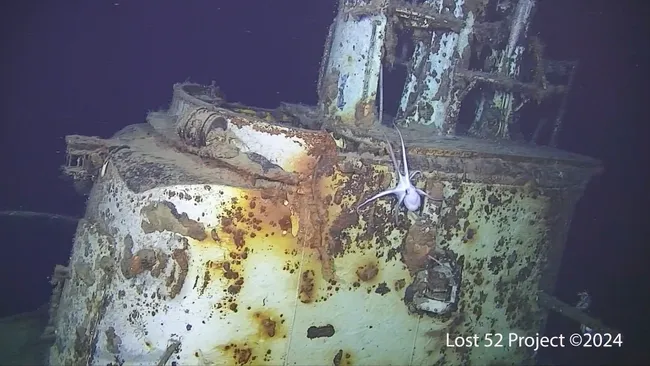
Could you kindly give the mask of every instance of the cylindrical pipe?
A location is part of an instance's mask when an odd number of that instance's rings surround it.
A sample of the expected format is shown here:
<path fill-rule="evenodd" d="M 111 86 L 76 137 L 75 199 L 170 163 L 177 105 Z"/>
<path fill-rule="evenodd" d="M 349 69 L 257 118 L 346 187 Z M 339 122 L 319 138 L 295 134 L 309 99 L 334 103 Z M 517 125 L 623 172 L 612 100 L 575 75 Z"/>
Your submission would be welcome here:
<path fill-rule="evenodd" d="M 375 103 L 381 59 L 382 49 L 385 35 L 386 19 L 384 1 L 361 0 L 342 1 L 329 36 L 332 40 L 326 44 L 325 56 L 322 62 L 326 65 L 320 78 L 319 103 L 326 116 L 331 119 L 336 119 L 345 124 L 371 125 L 376 119 Z"/>

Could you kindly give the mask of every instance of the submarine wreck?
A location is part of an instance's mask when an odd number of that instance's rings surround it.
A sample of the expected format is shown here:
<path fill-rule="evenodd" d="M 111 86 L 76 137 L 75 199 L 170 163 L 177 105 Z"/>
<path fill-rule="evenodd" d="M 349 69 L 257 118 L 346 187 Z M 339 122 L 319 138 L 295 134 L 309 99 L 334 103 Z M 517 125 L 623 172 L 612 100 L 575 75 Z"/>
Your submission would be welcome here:
<path fill-rule="evenodd" d="M 47 355 L 49 365 L 443 365 L 534 364 L 535 350 L 502 342 L 504 347 L 452 347 L 448 340 L 475 335 L 497 334 L 530 337 L 543 332 L 548 312 L 562 306 L 552 295 L 573 211 L 591 177 L 603 171 L 599 161 L 555 148 L 577 62 L 545 59 L 542 41 L 527 34 L 536 0 L 430 0 L 413 2 L 393 0 L 341 0 L 327 37 L 320 69 L 317 106 L 284 103 L 275 109 L 255 108 L 226 100 L 215 85 L 174 84 L 172 103 L 166 111 L 149 113 L 146 122 L 129 125 L 109 138 L 67 135 L 67 159 L 63 171 L 88 198 L 85 215 L 78 224 L 68 265 L 57 267 L 45 338 L 52 341 Z M 401 97 L 396 102 L 384 97 L 385 80 L 402 80 Z M 601 325 L 576 309 L 571 315 L 594 330 Z M 358 207 L 380 192 L 383 196 Z"/>

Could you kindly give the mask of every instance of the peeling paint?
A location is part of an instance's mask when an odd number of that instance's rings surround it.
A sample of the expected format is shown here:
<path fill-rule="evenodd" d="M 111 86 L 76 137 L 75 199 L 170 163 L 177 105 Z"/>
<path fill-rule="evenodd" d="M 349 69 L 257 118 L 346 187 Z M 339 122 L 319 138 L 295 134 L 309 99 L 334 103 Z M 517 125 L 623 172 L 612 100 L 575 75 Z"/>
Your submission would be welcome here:
<path fill-rule="evenodd" d="M 190 150 L 172 149 L 154 134 L 143 134 L 144 127 L 128 128 L 109 142 L 126 146 L 114 154 L 103 175 L 97 178 L 88 201 L 87 214 L 78 227 L 70 263 L 71 277 L 65 282 L 55 320 L 56 342 L 50 353 L 50 363 L 103 365 L 119 361 L 134 365 L 150 365 L 167 356 L 181 364 L 277 365 L 282 364 L 473 364 L 525 362 L 531 354 L 525 349 L 454 349 L 445 346 L 445 335 L 479 334 L 496 331 L 532 335 L 542 327 L 546 314 L 535 301 L 536 292 L 550 288 L 566 231 L 564 221 L 594 168 L 589 162 L 572 161 L 570 156 L 555 158 L 494 150 L 468 149 L 466 141 L 420 142 L 407 150 L 413 168 L 424 171 L 414 184 L 442 202 L 426 200 L 417 215 L 393 214 L 394 201 L 385 198 L 364 210 L 355 209 L 366 197 L 393 185 L 396 176 L 387 157 L 339 152 L 329 132 L 283 129 L 230 111 L 220 111 L 237 137 L 241 149 L 260 154 L 296 179 L 284 183 L 217 164 L 199 166 Z M 291 159 L 274 158 L 268 143 L 276 138 L 294 145 L 296 153 Z"/>
<path fill-rule="evenodd" d="M 321 104 L 327 116 L 348 123 L 363 125 L 369 125 L 374 121 L 375 115 L 374 107 L 381 63 L 382 47 L 384 40 L 387 20 L 385 14 L 380 11 L 372 11 L 362 14 L 351 14 L 350 11 L 358 10 L 361 3 L 354 3 L 342 2 L 339 10 L 325 51 L 328 56 L 322 72 L 320 92 Z M 378 8 L 377 1 L 368 1 L 368 5 Z"/>

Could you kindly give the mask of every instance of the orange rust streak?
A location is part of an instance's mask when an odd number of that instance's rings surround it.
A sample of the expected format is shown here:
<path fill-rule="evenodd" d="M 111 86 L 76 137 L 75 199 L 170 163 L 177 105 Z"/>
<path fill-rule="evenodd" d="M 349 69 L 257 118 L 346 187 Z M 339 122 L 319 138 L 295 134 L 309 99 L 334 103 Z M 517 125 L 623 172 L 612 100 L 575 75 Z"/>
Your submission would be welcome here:
<path fill-rule="evenodd" d="M 142 272 L 142 265 L 140 257 L 136 255 L 132 257 L 131 263 L 129 269 L 130 274 L 132 275 L 136 275 Z"/>
<path fill-rule="evenodd" d="M 290 208 L 284 191 L 279 189 L 256 191 L 242 191 L 238 197 L 234 197 L 222 205 L 217 225 L 207 228 L 208 234 L 205 240 L 196 241 L 197 245 L 221 247 L 225 252 L 225 258 L 216 258 L 206 262 L 202 281 L 196 281 L 200 291 L 204 292 L 211 282 L 219 281 L 222 285 L 216 288 L 223 292 L 223 299 L 215 304 L 215 310 L 223 315 L 229 312 L 246 311 L 237 300 L 239 293 L 245 289 L 248 281 L 245 272 L 245 263 L 252 254 L 264 252 L 263 256 L 269 255 L 287 262 L 283 265 L 287 271 L 294 267 L 292 263 L 300 251 L 297 241 L 291 234 L 292 225 Z"/>
<path fill-rule="evenodd" d="M 294 240 L 290 239 L 292 230 L 291 210 L 287 200 L 286 192 L 279 189 L 269 189 L 258 191 L 244 191 L 240 197 L 234 198 L 223 204 L 220 210 L 221 214 L 218 218 L 217 224 L 206 228 L 206 239 L 194 241 L 199 245 L 216 245 L 225 249 L 229 252 L 231 257 L 236 256 L 240 261 L 243 254 L 252 250 L 264 249 L 283 252 L 277 254 L 285 254 L 299 250 Z M 281 240 L 274 240 L 274 238 L 284 238 Z"/>
<path fill-rule="evenodd" d="M 309 156 L 304 155 L 300 155 L 291 161 L 288 165 L 289 170 L 297 172 L 301 177 L 301 182 L 305 177 L 309 177 L 312 173 L 317 162 L 317 160 Z"/>
<path fill-rule="evenodd" d="M 307 145 L 308 145 L 305 154 L 298 156 L 290 162 L 290 170 L 297 172 L 305 177 L 309 177 L 309 179 L 313 179 L 314 170 L 319 162 L 319 160 L 326 160 L 330 162 L 335 162 L 336 152 L 336 146 L 335 142 L 329 134 L 325 133 L 317 133 L 312 132 L 303 134 L 298 137 L 304 140 Z"/>
<path fill-rule="evenodd" d="M 285 230 L 290 230 L 290 227 L 286 227 L 286 222 L 290 222 L 291 210 L 285 205 L 286 195 L 278 190 L 269 190 L 259 192 L 247 192 L 241 197 L 233 200 L 221 210 L 225 213 L 221 218 L 221 227 L 226 233 L 230 230 L 240 230 L 248 232 L 249 234 L 262 231 L 275 232 Z M 285 222 L 285 226 L 280 225 Z"/>
<path fill-rule="evenodd" d="M 299 242 L 303 247 L 317 249 L 322 265 L 322 276 L 327 279 L 333 278 L 333 272 L 330 255 L 323 244 L 324 233 L 328 222 L 328 213 L 330 205 L 325 198 L 330 194 L 330 190 L 324 188 L 334 172 L 334 167 L 336 163 L 336 151 L 332 138 L 328 147 L 325 140 L 320 147 L 319 154 L 314 161 L 313 169 L 308 174 L 308 179 L 301 182 L 294 193 L 290 195 L 290 200 L 292 209 L 299 219 L 299 229 L 297 234 Z"/>
<path fill-rule="evenodd" d="M 320 131 L 303 131 L 271 125 L 261 119 L 250 116 L 238 115 L 229 115 L 230 123 L 241 128 L 243 126 L 249 126 L 257 131 L 274 135 L 283 135 L 289 138 L 297 138 L 303 141 L 307 145 L 305 153 L 298 156 L 289 164 L 288 170 L 303 174 L 307 176 L 312 173 L 318 161 L 319 156 L 336 156 L 336 145 L 334 140 L 328 133 Z"/>

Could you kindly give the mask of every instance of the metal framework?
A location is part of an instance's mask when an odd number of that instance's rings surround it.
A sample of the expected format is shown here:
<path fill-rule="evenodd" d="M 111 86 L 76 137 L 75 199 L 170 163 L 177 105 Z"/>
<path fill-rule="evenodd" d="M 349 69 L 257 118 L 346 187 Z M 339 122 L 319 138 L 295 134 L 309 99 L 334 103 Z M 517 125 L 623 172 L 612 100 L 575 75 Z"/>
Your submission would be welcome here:
<path fill-rule="evenodd" d="M 432 135 L 455 135 L 460 132 L 484 139 L 523 139 L 533 143 L 557 144 L 557 135 L 561 129 L 566 100 L 577 64 L 573 62 L 544 60 L 542 42 L 527 35 L 535 6 L 535 0 L 469 1 L 434 1 L 341 0 L 339 12 L 329 32 L 318 85 L 321 109 L 328 116 L 347 124 L 370 125 L 376 121 L 375 104 L 380 68 L 405 65 L 407 69 L 403 90 L 395 118 L 396 124 L 404 126 L 415 124 L 426 126 Z M 557 104 L 555 116 L 539 118 L 526 137 L 511 128 L 532 121 L 522 121 L 524 107 L 532 102 L 540 106 L 545 100 Z M 462 121 L 458 118 L 465 103 L 474 107 L 472 121 Z M 525 60 L 532 64 L 532 73 L 523 76 L 520 69 Z M 412 54 L 404 60 L 405 51 Z M 477 88 L 480 93 L 470 93 Z"/>

